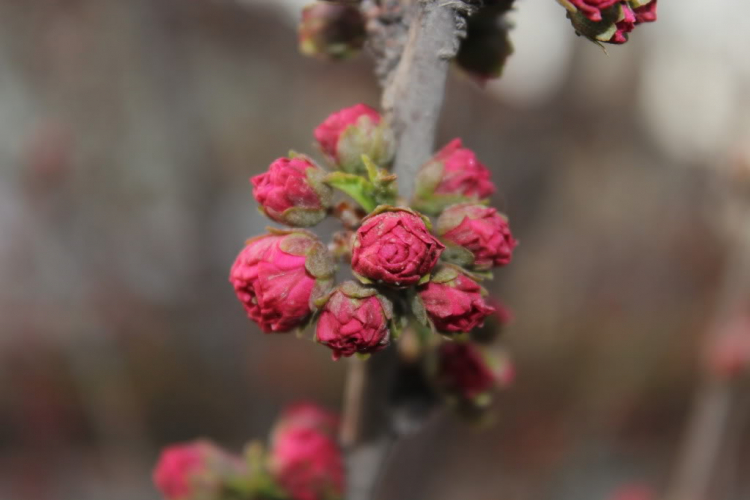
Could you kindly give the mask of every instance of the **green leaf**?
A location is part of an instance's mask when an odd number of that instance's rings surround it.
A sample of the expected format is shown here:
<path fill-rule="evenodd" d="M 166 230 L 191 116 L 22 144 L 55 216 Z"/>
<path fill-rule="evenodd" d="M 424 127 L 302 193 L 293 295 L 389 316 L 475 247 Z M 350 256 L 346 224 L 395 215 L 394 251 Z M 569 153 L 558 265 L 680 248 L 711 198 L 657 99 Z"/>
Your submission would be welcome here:
<path fill-rule="evenodd" d="M 358 203 L 368 212 L 374 210 L 378 204 L 375 198 L 375 189 L 372 183 L 363 177 L 356 175 L 343 172 L 334 172 L 327 175 L 325 181 L 330 186 L 343 192 L 348 195 Z"/>
<path fill-rule="evenodd" d="M 372 184 L 376 183 L 378 179 L 378 167 L 366 154 L 362 154 L 361 159 L 366 169 L 369 179 Z"/>

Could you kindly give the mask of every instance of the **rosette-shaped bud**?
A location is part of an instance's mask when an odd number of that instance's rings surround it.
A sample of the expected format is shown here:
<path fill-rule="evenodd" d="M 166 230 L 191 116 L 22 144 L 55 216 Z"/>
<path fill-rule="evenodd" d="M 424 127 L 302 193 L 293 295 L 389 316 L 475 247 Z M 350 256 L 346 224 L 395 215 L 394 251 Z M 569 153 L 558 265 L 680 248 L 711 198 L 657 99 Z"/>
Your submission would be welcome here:
<path fill-rule="evenodd" d="M 169 446 L 163 450 L 153 473 L 153 481 L 166 500 L 220 500 L 223 487 L 228 480 L 241 474 L 243 463 L 241 459 L 225 452 L 212 443 L 204 441 Z"/>
<path fill-rule="evenodd" d="M 379 351 L 386 347 L 389 341 L 389 323 L 392 316 L 392 308 L 390 302 L 373 288 L 366 287 L 349 280 L 337 287 L 327 299 L 318 318 L 316 329 L 316 340 L 332 349 L 334 361 L 343 356 L 347 357 L 356 353 L 367 354 Z"/>
<path fill-rule="evenodd" d="M 577 32 L 593 41 L 617 44 L 628 42 L 628 35 L 639 23 L 656 21 L 656 0 L 558 0 L 568 11 L 568 16 Z"/>
<path fill-rule="evenodd" d="M 326 248 L 313 234 L 303 230 L 273 230 L 268 234 L 249 239 L 231 269 L 229 279 L 249 318 L 256 322 L 265 333 L 286 332 L 302 325 L 310 315 L 316 299 L 326 294 L 333 285 L 334 261 Z"/>
<path fill-rule="evenodd" d="M 486 293 L 479 284 L 453 266 L 445 265 L 440 268 L 429 281 L 419 289 L 418 296 L 421 301 L 421 307 L 418 302 L 414 312 L 419 316 L 423 315 L 420 310 L 422 306 L 427 317 L 432 323 L 436 330 L 445 334 L 451 334 L 469 332 L 475 328 L 483 325 L 484 319 L 495 310 L 488 305 L 483 297 Z"/>
<path fill-rule="evenodd" d="M 296 156 L 291 158 L 279 158 L 272 163 L 267 172 L 252 178 L 253 194 L 264 214 L 276 222 L 296 227 L 307 227 L 317 224 L 325 218 L 332 201 L 333 190 L 323 182 L 326 173 L 308 158 L 303 156 Z"/>
<path fill-rule="evenodd" d="M 438 349 L 436 382 L 441 391 L 450 396 L 463 401 L 479 402 L 478 399 L 482 398 L 486 399 L 489 394 L 496 386 L 497 382 L 490 358 L 477 346 L 468 342 L 443 342 Z"/>
<path fill-rule="evenodd" d="M 427 277 L 435 265 L 445 247 L 432 235 L 426 225 L 429 221 L 416 212 L 406 209 L 381 206 L 363 220 L 353 239 L 352 246 L 352 269 L 359 280 L 367 284 L 375 282 L 394 287 L 406 287 L 415 285 Z"/>
<path fill-rule="evenodd" d="M 367 155 L 378 167 L 387 167 L 393 159 L 395 148 L 395 142 L 392 131 L 376 110 L 364 104 L 358 104 L 332 114 L 314 130 L 314 135 L 324 155 L 341 170 L 355 174 L 366 174 L 367 170 L 362 160 L 362 155 Z"/>
<path fill-rule="evenodd" d="M 506 265 L 511 261 L 513 250 L 517 244 L 510 231 L 507 219 L 492 208 L 480 205 L 466 204 L 452 205 L 443 212 L 437 222 L 437 233 L 449 247 L 461 247 L 471 252 L 474 262 L 459 262 L 464 265 L 470 264 L 474 269 L 483 270 Z M 466 257 L 459 255 L 459 258 L 466 259 Z"/>
<path fill-rule="evenodd" d="M 336 60 L 345 59 L 358 53 L 362 48 L 366 40 L 365 20 L 359 8 L 351 3 L 341 3 L 315 2 L 303 8 L 301 22 L 298 29 L 299 49 L 305 55 L 327 59 Z"/>
<path fill-rule="evenodd" d="M 491 175 L 489 171 L 477 158 L 473 151 L 463 147 L 461 139 L 456 138 L 446 145 L 430 160 L 421 167 L 417 175 L 415 190 L 415 198 L 412 205 L 416 209 L 432 215 L 437 215 L 447 207 L 451 205 L 463 202 L 477 202 L 487 198 L 495 192 L 495 187 L 491 180 Z"/>
<path fill-rule="evenodd" d="M 269 469 L 281 488 L 294 500 L 334 500 L 342 497 L 344 478 L 344 469 L 341 451 L 337 445 L 335 437 L 325 430 L 313 425 L 308 421 L 282 420 L 273 434 L 269 464 Z"/>

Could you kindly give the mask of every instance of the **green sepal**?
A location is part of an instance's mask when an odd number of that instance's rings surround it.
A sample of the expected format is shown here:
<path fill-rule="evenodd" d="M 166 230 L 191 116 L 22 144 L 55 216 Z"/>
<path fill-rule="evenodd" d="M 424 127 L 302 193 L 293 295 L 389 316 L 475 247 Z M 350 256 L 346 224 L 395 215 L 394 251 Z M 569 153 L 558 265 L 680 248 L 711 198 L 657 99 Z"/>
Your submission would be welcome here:
<path fill-rule="evenodd" d="M 465 268 L 472 266 L 475 260 L 474 254 L 469 250 L 463 246 L 446 244 L 446 248 L 441 255 L 441 259 L 447 262 L 449 262 Z"/>
<path fill-rule="evenodd" d="M 326 184 L 343 192 L 352 198 L 368 212 L 373 211 L 377 206 L 375 187 L 370 181 L 358 175 L 338 171 L 328 174 L 325 179 Z"/>

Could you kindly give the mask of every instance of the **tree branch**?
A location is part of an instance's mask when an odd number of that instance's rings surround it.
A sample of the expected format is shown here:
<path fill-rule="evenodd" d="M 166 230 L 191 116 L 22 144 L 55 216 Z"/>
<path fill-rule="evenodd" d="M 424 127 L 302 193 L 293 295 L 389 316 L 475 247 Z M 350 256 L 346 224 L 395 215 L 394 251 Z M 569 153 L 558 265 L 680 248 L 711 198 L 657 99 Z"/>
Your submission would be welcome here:
<path fill-rule="evenodd" d="M 369 34 L 371 47 L 377 59 L 377 73 L 384 88 L 382 107 L 394 130 L 398 142 L 394 170 L 398 177 L 400 193 L 408 199 L 411 195 L 416 172 L 423 162 L 429 159 L 434 149 L 434 136 L 443 101 L 449 61 L 456 53 L 464 25 L 461 13 L 470 8 L 460 0 L 365 0 L 363 6 L 370 16 Z M 348 374 L 342 425 L 342 441 L 347 452 L 346 500 L 371 500 L 375 497 L 377 482 L 390 451 L 398 436 L 414 425 L 414 421 L 424 417 L 430 398 L 420 394 L 421 387 L 413 381 L 414 371 L 400 361 L 396 347 L 392 346 L 365 362 L 356 359 L 351 362 Z"/>

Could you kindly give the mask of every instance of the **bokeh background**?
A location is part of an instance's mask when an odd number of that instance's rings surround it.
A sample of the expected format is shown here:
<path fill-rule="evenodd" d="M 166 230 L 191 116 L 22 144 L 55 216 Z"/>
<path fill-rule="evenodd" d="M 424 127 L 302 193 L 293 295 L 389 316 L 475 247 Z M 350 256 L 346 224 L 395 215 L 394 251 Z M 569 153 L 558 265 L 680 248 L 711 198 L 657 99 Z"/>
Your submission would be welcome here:
<path fill-rule="evenodd" d="M 236 451 L 250 438 L 264 438 L 278 410 L 291 401 L 310 398 L 336 409 L 340 405 L 346 364 L 331 362 L 329 350 L 290 335 L 264 335 L 246 319 L 227 281 L 229 267 L 245 238 L 261 232 L 267 223 L 256 211 L 247 179 L 291 149 L 313 153 L 312 129 L 333 110 L 359 102 L 378 104 L 379 94 L 367 56 L 340 65 L 306 59 L 296 51 L 295 25 L 303 2 L 275 0 L 0 0 L 0 500 L 156 500 L 149 473 L 161 445 L 204 436 Z M 479 431 L 448 414 L 438 415 L 422 433 L 403 442 L 386 474 L 380 498 L 392 500 L 475 498 L 493 500 L 599 500 L 624 483 L 664 485 L 673 469 L 699 373 L 703 339 L 714 312 L 732 232 L 749 220 L 731 218 L 725 189 L 750 156 L 750 20 L 743 0 L 660 1 L 658 23 L 638 27 L 627 45 L 603 50 L 574 35 L 562 8 L 552 0 L 518 0 L 513 38 L 517 47 L 502 81 L 482 88 L 455 70 L 451 74 L 438 143 L 460 136 L 492 170 L 500 193 L 493 202 L 508 213 L 519 245 L 512 265 L 500 271 L 491 291 L 513 309 L 516 319 L 504 338 L 517 363 L 518 381 L 496 399 L 494 425 Z M 723 458 L 721 499 L 750 499 L 750 428 L 742 412 Z"/>

